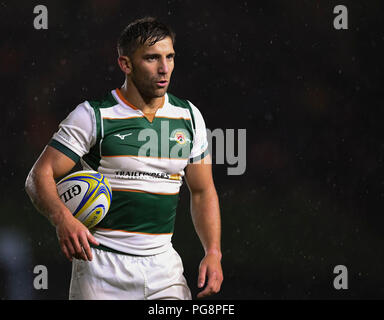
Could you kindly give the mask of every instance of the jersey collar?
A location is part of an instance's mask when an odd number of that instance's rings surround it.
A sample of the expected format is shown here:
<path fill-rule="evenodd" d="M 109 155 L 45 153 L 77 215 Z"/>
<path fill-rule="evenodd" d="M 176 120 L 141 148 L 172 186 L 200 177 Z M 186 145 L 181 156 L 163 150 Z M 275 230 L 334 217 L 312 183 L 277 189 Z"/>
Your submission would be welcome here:
<path fill-rule="evenodd" d="M 116 90 L 112 90 L 112 93 L 118 102 L 120 104 L 124 106 L 137 111 L 143 114 L 144 114 L 141 109 L 138 108 L 125 99 L 125 98 L 122 94 L 119 88 L 114 89 Z M 168 94 L 166 93 L 163 97 L 163 101 L 161 106 L 158 109 L 158 110 L 164 107 L 168 102 Z"/>

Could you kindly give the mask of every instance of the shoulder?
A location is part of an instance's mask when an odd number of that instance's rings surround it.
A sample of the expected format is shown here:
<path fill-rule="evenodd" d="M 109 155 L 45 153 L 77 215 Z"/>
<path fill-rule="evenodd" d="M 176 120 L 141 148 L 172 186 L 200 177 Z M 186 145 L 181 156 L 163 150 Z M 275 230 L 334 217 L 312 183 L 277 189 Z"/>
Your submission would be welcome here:
<path fill-rule="evenodd" d="M 186 99 L 184 99 L 177 97 L 174 95 L 170 93 L 167 93 L 168 97 L 168 101 L 171 105 L 183 108 L 191 109 L 191 107 L 192 103 L 191 103 Z"/>
<path fill-rule="evenodd" d="M 108 108 L 113 106 L 117 104 L 113 97 L 111 93 L 110 93 L 99 99 L 86 100 L 81 103 L 74 108 L 67 117 L 62 123 L 63 124 L 74 125 L 80 127 L 86 127 L 92 125 L 96 122 L 97 123 L 100 117 L 99 110 L 103 108 Z"/>
<path fill-rule="evenodd" d="M 168 97 L 168 101 L 171 105 L 185 109 L 188 109 L 192 117 L 193 122 L 195 122 L 197 117 L 198 120 L 203 119 L 202 114 L 198 108 L 189 100 L 177 97 L 171 93 L 167 93 Z"/>
<path fill-rule="evenodd" d="M 109 92 L 109 93 L 100 98 L 89 100 L 87 100 L 83 103 L 90 106 L 92 109 L 96 110 L 104 108 L 109 108 L 114 106 L 118 104 L 118 103 L 113 96 L 111 92 Z"/>

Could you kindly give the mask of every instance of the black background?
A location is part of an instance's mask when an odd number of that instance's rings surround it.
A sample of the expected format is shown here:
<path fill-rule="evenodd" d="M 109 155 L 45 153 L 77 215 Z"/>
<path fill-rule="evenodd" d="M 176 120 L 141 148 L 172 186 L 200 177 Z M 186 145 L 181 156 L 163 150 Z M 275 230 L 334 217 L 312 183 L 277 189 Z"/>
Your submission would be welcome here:
<path fill-rule="evenodd" d="M 67 299 L 71 266 L 60 251 L 54 228 L 33 207 L 24 190 L 25 177 L 61 121 L 73 108 L 86 99 L 94 99 L 121 85 L 124 78 L 116 63 L 116 40 L 121 30 L 132 20 L 147 15 L 155 16 L 172 26 L 176 33 L 176 66 L 169 91 L 179 97 L 190 99 L 201 111 L 209 129 L 246 129 L 247 167 L 243 176 L 227 175 L 228 164 L 212 166 L 221 208 L 224 281 L 221 292 L 211 299 L 381 299 L 384 295 L 384 240 L 383 231 L 384 169 L 383 164 L 384 144 L 381 133 L 384 29 L 382 25 L 384 12 L 382 1 L 259 1 L 137 1 L 8 1 L 0 3 L 1 40 L 0 44 L 1 96 L 1 150 L 0 299 Z M 189 212 L 189 193 L 185 184 L 181 192 L 173 244 L 183 259 L 186 276 L 194 297 L 197 293 L 197 272 L 203 251 L 192 225 Z M 349 30 L 335 30 L 333 7 L 343 3 L 348 9 Z M 42 3 L 48 7 L 48 30 L 35 30 L 33 7 Z M 34 265 L 47 265 L 49 278 L 47 290 L 34 290 Z M 342 264 L 348 268 L 349 290 L 335 290 L 333 268 Z"/>

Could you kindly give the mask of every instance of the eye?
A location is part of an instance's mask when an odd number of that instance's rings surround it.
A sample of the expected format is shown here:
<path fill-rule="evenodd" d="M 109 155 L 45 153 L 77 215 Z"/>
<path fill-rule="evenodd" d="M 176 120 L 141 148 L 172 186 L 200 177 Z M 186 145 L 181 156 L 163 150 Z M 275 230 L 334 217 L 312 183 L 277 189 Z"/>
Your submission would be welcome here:
<path fill-rule="evenodd" d="M 167 57 L 168 60 L 173 60 L 175 56 L 175 54 L 169 54 Z"/>
<path fill-rule="evenodd" d="M 157 60 L 158 57 L 155 55 L 148 55 L 150 56 L 146 56 L 145 59 L 146 60 L 150 62 L 152 62 L 156 60 Z"/>

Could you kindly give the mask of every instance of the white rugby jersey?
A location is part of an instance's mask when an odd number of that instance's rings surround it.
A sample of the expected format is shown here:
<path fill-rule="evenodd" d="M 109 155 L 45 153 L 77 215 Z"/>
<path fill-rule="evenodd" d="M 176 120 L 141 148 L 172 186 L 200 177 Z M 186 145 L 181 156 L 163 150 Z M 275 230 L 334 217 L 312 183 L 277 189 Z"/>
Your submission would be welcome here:
<path fill-rule="evenodd" d="M 80 160 L 84 170 L 95 170 L 106 176 L 112 188 L 112 203 L 109 211 L 103 220 L 91 231 L 100 244 L 100 248 L 135 255 L 150 255 L 160 253 L 168 249 L 171 243 L 180 188 L 183 182 L 184 170 L 188 163 L 204 158 L 208 153 L 208 146 L 205 123 L 200 112 L 191 102 L 176 97 L 168 93 L 164 97 L 163 106 L 158 109 L 152 122 L 147 119 L 142 111 L 125 100 L 120 91 L 116 89 L 111 91 L 103 101 L 86 101 L 77 106 L 59 126 L 59 130 L 53 136 L 49 144 L 65 154 L 76 162 Z"/>

